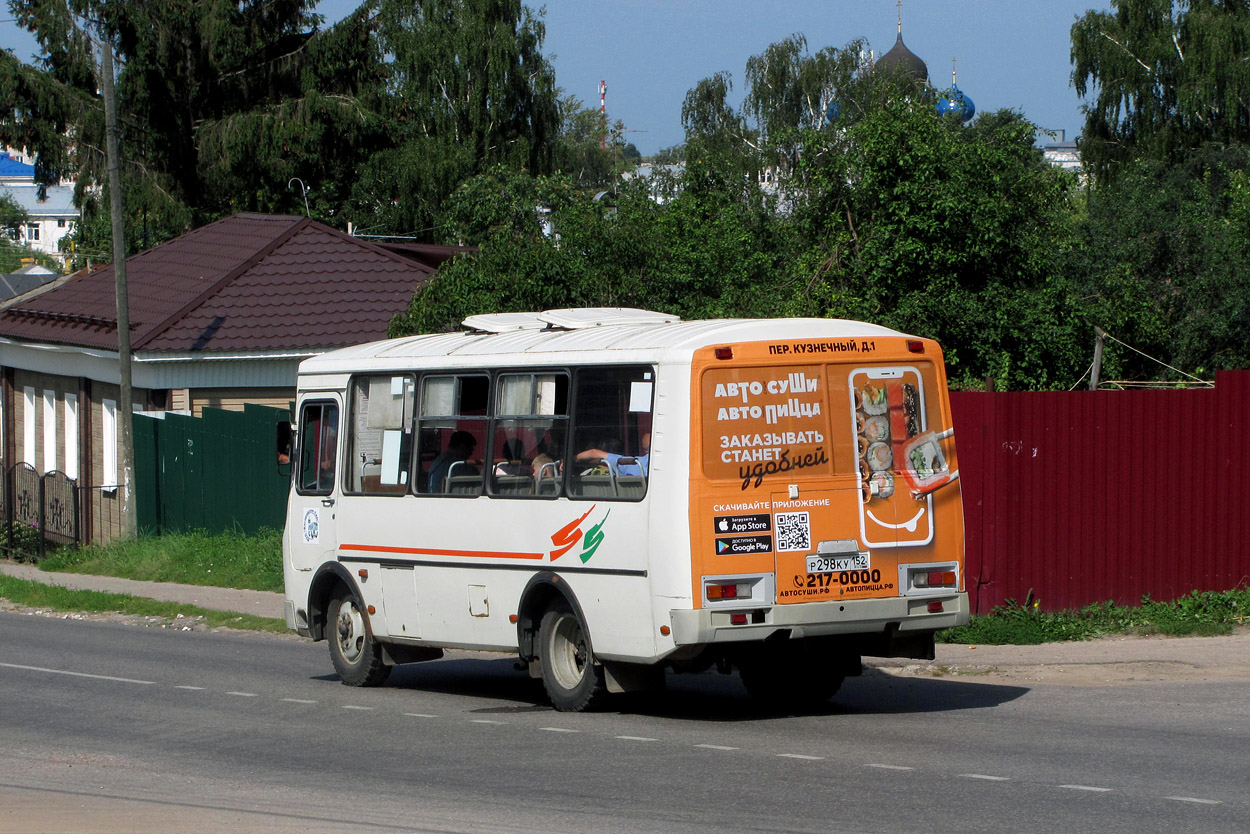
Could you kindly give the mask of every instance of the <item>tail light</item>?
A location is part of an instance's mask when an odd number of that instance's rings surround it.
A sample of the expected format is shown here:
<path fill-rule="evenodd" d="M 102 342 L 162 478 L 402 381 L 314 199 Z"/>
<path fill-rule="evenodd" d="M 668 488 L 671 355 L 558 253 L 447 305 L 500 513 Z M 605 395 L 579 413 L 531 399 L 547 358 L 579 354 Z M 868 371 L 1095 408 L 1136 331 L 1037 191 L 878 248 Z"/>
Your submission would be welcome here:
<path fill-rule="evenodd" d="M 961 582 L 959 563 L 947 562 L 945 563 L 905 564 L 899 565 L 899 582 L 904 594 L 927 595 L 938 593 L 951 593 L 959 590 Z"/>
<path fill-rule="evenodd" d="M 922 588 L 954 588 L 958 577 L 954 571 L 931 571 L 913 574 L 913 587 Z"/>
<path fill-rule="evenodd" d="M 760 575 L 722 575 L 701 577 L 702 597 L 705 604 L 726 607 L 736 607 L 747 604 L 773 604 L 775 591 L 772 574 Z"/>
<path fill-rule="evenodd" d="M 727 600 L 746 599 L 751 597 L 751 583 L 710 583 L 706 586 L 707 600 Z"/>

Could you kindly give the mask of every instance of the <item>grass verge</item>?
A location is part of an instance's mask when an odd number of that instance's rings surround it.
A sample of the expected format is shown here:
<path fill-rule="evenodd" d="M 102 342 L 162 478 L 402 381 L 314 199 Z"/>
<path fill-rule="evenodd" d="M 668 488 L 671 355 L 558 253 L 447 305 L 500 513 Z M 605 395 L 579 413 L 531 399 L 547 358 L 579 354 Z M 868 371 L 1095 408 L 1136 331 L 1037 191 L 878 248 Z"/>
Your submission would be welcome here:
<path fill-rule="evenodd" d="M 287 632 L 284 620 L 213 610 L 122 594 L 70 589 L 0 575 L 0 597 L 18 605 L 70 612 L 109 613 L 176 619 L 179 615 L 202 618 L 207 626 L 279 633 Z"/>
<path fill-rule="evenodd" d="M 1061 641 L 1083 640 L 1113 634 L 1160 634 L 1172 636 L 1211 636 L 1231 633 L 1235 626 L 1250 624 L 1250 587 L 1220 592 L 1195 591 L 1174 601 L 1155 601 L 1146 596 L 1140 606 L 1123 606 L 1110 602 L 1097 603 L 1080 609 L 1051 612 L 1040 611 L 1036 602 L 1029 598 L 1023 604 L 1010 599 L 986 615 L 974 616 L 968 625 L 940 632 L 936 638 L 939 642 L 990 645 L 1012 644 L 1027 645 Z"/>
<path fill-rule="evenodd" d="M 61 550 L 40 562 L 38 567 L 47 571 L 70 572 L 144 580 L 267 591 L 283 591 L 280 532 L 271 530 L 252 535 L 236 533 L 211 534 L 201 531 L 183 534 L 172 534 L 104 545 Z"/>

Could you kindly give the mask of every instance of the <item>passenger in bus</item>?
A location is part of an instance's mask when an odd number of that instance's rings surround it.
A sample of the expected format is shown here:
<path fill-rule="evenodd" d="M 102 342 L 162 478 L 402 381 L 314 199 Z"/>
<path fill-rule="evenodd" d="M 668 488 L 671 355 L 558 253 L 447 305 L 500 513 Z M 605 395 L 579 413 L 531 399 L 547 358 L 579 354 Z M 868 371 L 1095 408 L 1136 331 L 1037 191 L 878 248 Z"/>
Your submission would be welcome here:
<path fill-rule="evenodd" d="M 468 431 L 458 430 L 453 433 L 449 439 L 447 449 L 433 460 L 429 472 L 429 491 L 433 493 L 441 493 L 444 489 L 444 481 L 454 463 L 466 461 L 470 458 L 476 446 L 476 439 Z M 457 474 L 478 474 L 476 468 L 457 467 Z"/>
<path fill-rule="evenodd" d="M 615 475 L 640 475 L 644 476 L 648 475 L 651 437 L 650 433 L 644 433 L 640 439 L 641 454 L 632 456 L 619 454 L 596 448 L 586 449 L 576 455 L 574 459 L 578 462 L 604 461 Z"/>
<path fill-rule="evenodd" d="M 531 463 L 532 470 L 537 478 L 553 478 L 559 475 L 559 462 L 551 453 L 553 449 L 558 453 L 562 446 L 559 436 L 552 430 L 550 442 L 545 436 L 540 436 L 535 447 Z"/>
<path fill-rule="evenodd" d="M 519 438 L 509 438 L 503 443 L 502 454 L 503 460 L 495 465 L 493 473 L 497 476 L 505 476 L 529 474 L 523 461 L 524 445 Z"/>

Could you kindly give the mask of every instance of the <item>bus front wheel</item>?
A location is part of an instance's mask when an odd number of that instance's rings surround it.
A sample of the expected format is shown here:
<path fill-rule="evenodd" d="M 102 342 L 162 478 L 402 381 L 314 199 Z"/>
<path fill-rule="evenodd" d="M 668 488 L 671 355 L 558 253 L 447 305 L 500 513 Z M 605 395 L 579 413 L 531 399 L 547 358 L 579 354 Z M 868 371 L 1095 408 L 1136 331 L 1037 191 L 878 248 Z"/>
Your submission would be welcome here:
<path fill-rule="evenodd" d="M 584 711 L 600 701 L 606 692 L 602 668 L 595 664 L 585 630 L 579 618 L 566 603 L 561 601 L 552 605 L 542 617 L 539 632 L 539 656 L 544 687 L 554 707 L 560 711 Z"/>
<path fill-rule="evenodd" d="M 370 633 L 359 600 L 349 593 L 338 597 L 331 602 L 328 612 L 327 635 L 332 663 L 343 684 L 351 686 L 379 686 L 389 677 L 391 667 L 384 663 L 381 649 Z"/>

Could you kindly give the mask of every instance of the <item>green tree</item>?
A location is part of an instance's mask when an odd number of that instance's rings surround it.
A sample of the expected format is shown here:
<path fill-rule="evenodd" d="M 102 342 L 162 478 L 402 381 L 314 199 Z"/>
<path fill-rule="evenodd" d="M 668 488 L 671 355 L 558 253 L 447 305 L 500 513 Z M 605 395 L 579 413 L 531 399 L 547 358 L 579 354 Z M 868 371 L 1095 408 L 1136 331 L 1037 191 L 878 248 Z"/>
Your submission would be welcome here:
<path fill-rule="evenodd" d="M 0 61 L 0 85 L 9 95 L 9 108 L 0 115 L 0 139 L 36 152 L 36 178 L 45 184 L 74 175 L 85 220 L 78 231 L 78 248 L 107 250 L 106 240 L 94 237 L 100 228 L 93 184 L 103 180 L 103 121 L 95 77 L 95 50 L 85 26 L 109 41 L 123 65 L 117 83 L 122 122 L 125 200 L 131 215 L 127 237 L 130 250 L 155 243 L 192 225 L 238 209 L 303 211 L 303 195 L 286 187 L 293 175 L 318 183 L 335 180 L 336 155 L 371 131 L 373 114 L 361 88 L 381 89 L 380 54 L 367 34 L 371 25 L 368 5 L 335 28 L 319 33 L 314 0 L 213 0 L 190 4 L 168 0 L 109 2 L 102 0 L 9 0 L 18 22 L 36 34 L 44 56 L 39 69 L 19 63 L 9 52 Z"/>
<path fill-rule="evenodd" d="M 599 110 L 586 107 L 578 98 L 570 96 L 561 101 L 562 124 L 555 152 L 554 170 L 568 174 L 580 188 L 599 190 L 609 187 L 627 167 L 631 167 L 640 156 L 636 148 L 623 142 L 624 124 L 619 121 L 610 123 Z"/>
<path fill-rule="evenodd" d="M 679 163 L 684 161 L 685 155 L 685 149 L 684 144 L 661 149 L 647 160 L 657 165 L 670 165 Z"/>
<path fill-rule="evenodd" d="M 826 88 L 787 111 L 780 94 L 762 119 L 764 93 L 749 92 L 767 137 L 729 105 L 730 79 L 724 74 L 703 80 L 687 97 L 682 117 L 688 134 L 679 173 L 625 184 L 609 199 L 595 201 L 572 188 L 559 198 L 532 176 L 514 175 L 469 182 L 451 199 L 463 238 L 480 244 L 477 256 L 457 260 L 416 296 L 409 316 L 396 323 L 396 332 L 451 329 L 466 315 L 494 310 L 529 310 L 582 304 L 636 306 L 676 313 L 685 317 L 808 315 L 858 317 L 939 339 L 946 349 L 952 375 L 960 384 L 979 385 L 987 374 L 1009 387 L 1066 387 L 1079 377 L 1089 346 L 1089 326 L 1062 270 L 1061 256 L 1071 246 L 1075 178 L 1047 165 L 1033 142 L 1035 128 L 1015 112 L 991 113 L 968 125 L 936 115 L 933 97 L 902 77 L 865 71 L 856 48 L 822 54 L 839 68 L 841 114 L 833 124 L 815 114 L 818 99 L 828 111 Z M 770 54 L 768 77 L 793 80 L 803 74 L 785 62 L 809 60 L 792 39 Z M 789 147 L 793 164 L 781 183 L 760 181 L 766 160 Z M 554 231 L 544 235 L 540 218 Z"/>
<path fill-rule="evenodd" d="M 1088 213 L 1078 227 L 1078 245 L 1072 250 L 1069 270 L 1081 295 L 1089 300 L 1088 320 L 1157 361 L 1110 344 L 1104 359 L 1106 377 L 1135 380 L 1181 379 L 1159 362 L 1207 379 L 1216 370 L 1243 367 L 1250 363 L 1250 220 L 1250 150 L 1240 144 L 1227 147 L 1207 145 L 1171 162 L 1143 159 L 1123 163 L 1115 180 L 1089 193 Z"/>
<path fill-rule="evenodd" d="M 1243 0 L 1111 0 L 1110 11 L 1088 11 L 1071 29 L 1073 83 L 1079 96 L 1090 96 L 1081 143 L 1084 165 L 1098 177 L 1105 177 L 1118 163 L 1143 155 L 1168 160 L 1207 143 L 1250 142 L 1250 36 L 1250 6 Z"/>
<path fill-rule="evenodd" d="M 1067 386 L 1079 376 L 1085 329 L 1061 271 L 1058 256 L 1069 244 L 1072 214 L 1068 199 L 1076 180 L 1046 164 L 1033 144 L 1035 127 L 1009 110 L 985 115 L 968 126 L 937 116 L 929 98 L 901 96 L 866 111 L 855 121 L 805 135 L 797 178 L 804 186 L 794 194 L 794 220 L 805 243 L 794 260 L 798 293 L 792 307 L 812 314 L 861 318 L 938 339 L 945 348 L 952 378 L 971 386 L 988 374 L 1009 388 Z"/>
<path fill-rule="evenodd" d="M 540 51 L 545 33 L 543 22 L 518 0 L 378 0 L 378 47 L 387 57 L 387 122 L 393 134 L 393 144 L 369 158 L 360 169 L 350 206 L 359 225 L 379 232 L 440 239 L 442 205 L 461 182 L 496 165 L 543 174 L 551 172 L 560 123 L 560 108 L 552 68 Z"/>
<path fill-rule="evenodd" d="M 620 184 L 611 200 L 596 200 L 565 177 L 544 178 L 498 169 L 465 182 L 451 198 L 448 217 L 462 240 L 480 245 L 479 253 L 445 264 L 436 279 L 417 292 L 408 313 L 391 324 L 393 335 L 454 329 L 467 314 L 533 310 L 572 306 L 625 306 L 658 309 L 691 318 L 737 315 L 767 315 L 776 308 L 772 282 L 780 274 L 785 248 L 776 241 L 783 222 L 755 183 L 697 163 L 688 164 L 679 188 L 637 179 Z M 656 190 L 675 195 L 664 201 L 656 200 Z"/>
<path fill-rule="evenodd" d="M 734 110 L 728 99 L 733 87 L 732 77 L 724 71 L 699 81 L 687 94 L 683 102 L 681 117 L 686 136 L 684 156 L 687 161 L 718 160 L 719 164 L 751 176 L 756 176 L 762 165 L 760 137 L 743 116 Z"/>
<path fill-rule="evenodd" d="M 24 209 L 7 193 L 0 193 L 0 230 L 8 239 L 16 239 L 20 236 L 22 228 L 28 220 L 28 216 Z"/>

